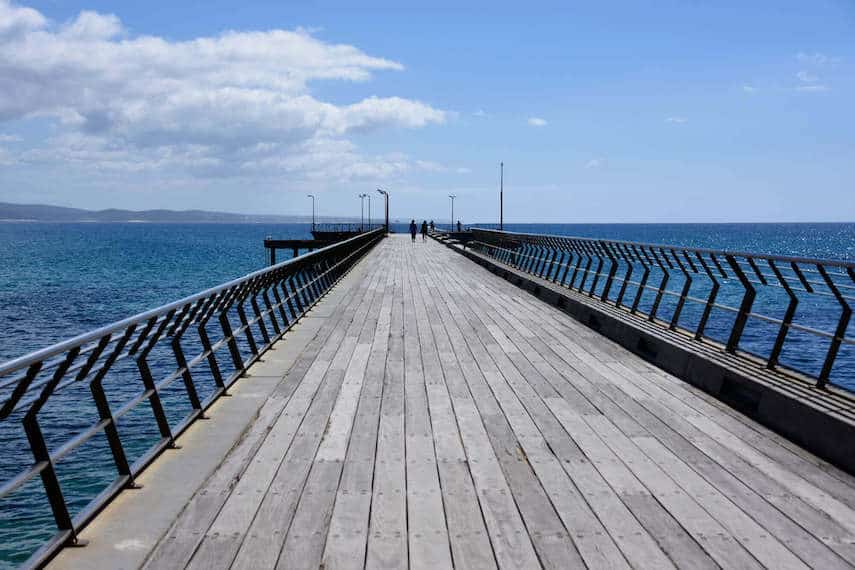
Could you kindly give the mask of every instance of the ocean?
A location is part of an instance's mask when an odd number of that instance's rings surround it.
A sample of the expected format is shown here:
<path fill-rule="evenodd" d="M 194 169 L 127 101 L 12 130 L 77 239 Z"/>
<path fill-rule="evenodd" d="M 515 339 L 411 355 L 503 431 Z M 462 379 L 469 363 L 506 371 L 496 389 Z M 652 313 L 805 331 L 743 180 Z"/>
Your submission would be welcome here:
<path fill-rule="evenodd" d="M 310 239 L 309 224 L 266 225 L 117 223 L 105 224 L 71 223 L 0 223 L 0 362 L 265 267 L 264 237 Z M 855 223 L 821 224 L 506 224 L 506 230 L 603 238 L 855 261 Z M 17 565 L 53 534 L 54 526 L 39 480 L 34 480 L 0 502 L 0 568 Z M 58 467 L 64 488 L 72 499 L 71 508 L 77 511 L 115 475 L 104 442 L 94 440 Z M 0 422 L 0 484 L 33 461 L 21 435 L 20 423 Z M 90 402 L 81 403 L 89 392 L 70 392 L 54 402 L 53 417 L 68 417 L 91 413 Z M 855 390 L 855 352 L 844 346 L 838 360 L 844 373 L 833 376 L 832 381 Z M 138 449 L 142 449 L 152 434 L 140 426 Z M 130 417 L 125 434 L 133 441 L 136 422 Z M 291 254 L 279 250 L 277 258 L 282 261 Z M 407 231 L 404 224 L 397 224 L 395 231 Z"/>

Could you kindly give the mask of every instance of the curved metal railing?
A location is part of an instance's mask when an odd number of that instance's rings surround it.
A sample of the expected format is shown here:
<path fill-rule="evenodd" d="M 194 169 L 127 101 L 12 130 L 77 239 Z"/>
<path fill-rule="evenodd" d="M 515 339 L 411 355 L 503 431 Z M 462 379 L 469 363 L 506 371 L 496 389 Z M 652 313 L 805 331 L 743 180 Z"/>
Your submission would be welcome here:
<path fill-rule="evenodd" d="M 824 387 L 835 372 L 843 381 L 838 384 L 851 390 L 855 384 L 855 352 L 842 364 L 838 358 L 841 348 L 855 346 L 855 335 L 850 324 L 855 293 L 855 263 L 827 260 L 610 240 L 508 232 L 484 229 L 472 229 L 471 247 L 512 266 L 668 327 L 689 332 L 695 340 L 708 339 L 722 342 L 728 352 L 745 351 L 762 358 L 770 370 L 782 365 L 814 378 L 818 387 Z M 749 328 L 753 329 L 749 339 L 745 333 Z"/>
<path fill-rule="evenodd" d="M 175 439 L 216 400 L 331 287 L 365 253 L 384 236 L 378 229 L 293 259 L 1 364 L 0 369 L 0 423 L 20 418 L 33 458 L 33 464 L 0 481 L 0 499 L 6 497 L 39 475 L 58 530 L 51 540 L 33 555 L 26 565 L 43 564 L 61 545 L 78 543 L 77 531 L 122 489 L 135 486 L 134 479 L 162 450 L 175 446 Z M 72 514 L 55 466 L 97 434 L 105 434 L 117 476 L 76 514 Z M 97 420 L 74 433 L 66 433 L 63 425 L 42 426 L 39 413 L 69 387 L 87 384 L 97 412 Z M 142 403 L 148 402 L 156 428 L 156 440 L 132 462 L 118 424 Z M 70 424 L 73 411 L 49 414 L 52 423 Z M 181 398 L 163 398 L 164 391 L 180 380 Z M 108 394 L 104 389 L 113 373 L 120 379 L 117 394 Z M 42 429 L 51 430 L 52 439 L 60 442 L 52 449 Z"/>

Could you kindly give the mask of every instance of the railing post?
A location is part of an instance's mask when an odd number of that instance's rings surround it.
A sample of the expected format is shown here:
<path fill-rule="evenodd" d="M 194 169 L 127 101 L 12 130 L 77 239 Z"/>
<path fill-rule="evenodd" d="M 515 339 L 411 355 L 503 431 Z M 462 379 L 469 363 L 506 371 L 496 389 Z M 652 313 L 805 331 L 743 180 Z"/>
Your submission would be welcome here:
<path fill-rule="evenodd" d="M 110 408 L 109 402 L 104 392 L 102 382 L 108 371 L 119 355 L 135 330 L 135 326 L 131 325 L 122 338 L 118 340 L 115 348 L 101 367 L 89 386 L 101 420 L 106 422 L 104 429 L 118 475 L 128 477 L 127 488 L 141 488 L 135 482 L 117 427 Z M 109 344 L 110 335 L 103 337 L 90 361 L 93 366 L 98 357 L 103 350 Z M 88 363 L 86 368 L 80 371 L 77 379 L 83 379 L 91 368 Z"/>
<path fill-rule="evenodd" d="M 654 321 L 657 315 L 658 309 L 670 278 L 670 274 L 669 271 L 661 261 L 656 253 L 655 249 L 652 248 L 649 250 L 663 274 L 663 276 L 660 282 L 655 299 L 648 317 L 648 321 Z"/>
<path fill-rule="evenodd" d="M 265 347 L 269 345 L 271 341 L 271 338 L 260 307 L 258 303 L 257 295 L 250 295 L 250 303 L 252 307 L 259 330 L 261 332 Z M 275 334 L 277 334 L 279 330 L 278 323 L 276 322 L 275 315 L 271 307 L 265 290 L 262 297 L 266 304 L 266 313 L 271 322 Z"/>
<path fill-rule="evenodd" d="M 720 287 L 720 285 L 714 274 L 699 252 L 696 252 L 696 257 L 704 269 L 712 283 L 711 290 L 706 302 L 700 319 L 694 335 L 695 340 L 700 340 L 702 337 Z"/>
<path fill-rule="evenodd" d="M 215 354 L 212 349 L 212 346 L 206 328 L 210 315 L 206 315 L 197 327 L 197 332 L 204 351 L 207 355 L 207 359 L 212 376 L 217 387 L 224 389 L 225 385 L 219 365 Z"/>
<path fill-rule="evenodd" d="M 615 248 L 618 252 L 618 256 L 625 261 L 627 270 L 623 277 L 621 286 L 615 302 L 615 307 L 621 307 L 624 296 L 633 272 L 633 259 L 626 246 L 617 245 Z"/>
<path fill-rule="evenodd" d="M 843 339 L 845 335 L 853 311 L 821 263 L 816 266 L 833 295 L 841 306 L 841 316 L 838 322 L 834 335 L 832 339 L 818 379 L 817 386 L 821 388 L 825 386 L 829 379 L 833 364 Z M 852 268 L 848 268 L 848 274 L 855 283 L 855 273 Z"/>
<path fill-rule="evenodd" d="M 692 285 L 693 281 L 689 273 L 674 251 L 675 250 L 669 250 L 674 259 L 677 263 L 684 276 L 685 281 L 682 289 L 669 326 L 670 330 L 676 330 L 679 319 Z"/>
<path fill-rule="evenodd" d="M 54 389 L 78 355 L 80 348 L 76 347 L 71 350 L 55 372 L 52 378 L 43 388 L 39 397 L 24 416 L 22 422 L 36 464 L 44 463 L 45 467 L 39 472 L 58 530 L 68 532 L 70 544 L 81 545 L 86 543 L 78 540 L 76 533 L 51 456 L 39 424 L 37 415 Z M 28 370 L 29 381 L 31 382 L 41 368 L 42 362 Z"/>
<path fill-rule="evenodd" d="M 601 242 L 599 246 L 607 255 L 611 264 L 605 285 L 604 286 L 601 296 L 601 301 L 607 301 L 609 292 L 610 292 L 617 269 L 617 262 L 612 252 L 605 242 Z"/>
<path fill-rule="evenodd" d="M 756 291 L 737 263 L 733 255 L 727 254 L 726 260 L 733 270 L 745 290 L 730 336 L 727 342 L 726 349 L 727 352 L 734 353 L 738 347 L 739 341 L 743 332 L 756 295 Z"/>
<path fill-rule="evenodd" d="M 244 299 L 240 299 L 236 304 L 236 308 L 242 328 L 244 329 L 244 335 L 250 348 L 251 353 L 254 355 L 259 355 L 259 350 L 257 345 L 250 325 L 245 312 L 244 304 Z"/>

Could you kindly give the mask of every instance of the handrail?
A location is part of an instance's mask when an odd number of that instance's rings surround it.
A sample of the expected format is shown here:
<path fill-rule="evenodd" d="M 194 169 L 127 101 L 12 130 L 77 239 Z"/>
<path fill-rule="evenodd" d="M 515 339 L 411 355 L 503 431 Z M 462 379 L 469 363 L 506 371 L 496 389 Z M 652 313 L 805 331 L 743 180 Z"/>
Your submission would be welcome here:
<path fill-rule="evenodd" d="M 472 228 L 469 246 L 516 268 L 566 287 L 670 329 L 687 331 L 695 341 L 711 340 L 723 343 L 728 353 L 746 352 L 762 359 L 769 369 L 784 367 L 813 378 L 817 387 L 826 387 L 833 373 L 846 366 L 848 371 L 854 366 L 851 360 L 840 366 L 837 359 L 841 347 L 855 345 L 855 338 L 850 331 L 852 304 L 855 300 L 855 266 L 853 262 L 635 242 Z M 780 364 L 788 347 L 809 339 L 814 355 L 802 348 L 798 363 Z M 745 338 L 746 329 L 764 325 L 775 326 L 774 335 Z M 793 331 L 807 336 L 795 340 Z"/>
<path fill-rule="evenodd" d="M 27 561 L 26 566 L 40 566 L 64 544 L 78 544 L 77 532 L 123 488 L 135 487 L 135 477 L 163 450 L 175 446 L 175 439 L 221 396 L 225 395 L 234 382 L 337 282 L 355 262 L 385 235 L 379 228 L 286 261 L 0 364 L 0 422 L 20 418 L 33 456 L 32 465 L 0 482 L 0 500 L 39 475 L 57 527 L 56 535 Z M 56 470 L 55 464 L 101 432 L 105 434 L 117 473 L 114 480 L 73 517 Z M 55 449 L 50 449 L 42 430 L 39 414 L 55 395 L 69 386 L 87 383 L 97 412 L 97 421 L 70 435 Z M 132 461 L 116 422 L 146 400 L 150 405 L 159 439 Z M 163 395 L 165 390 L 180 379 L 185 393 L 180 399 Z M 125 398 L 117 403 L 108 397 L 107 386 L 112 378 L 121 384 L 116 396 Z M 166 410 L 180 413 L 189 408 L 176 423 Z M 127 386 L 137 386 L 130 394 Z M 219 354 L 226 347 L 226 358 Z"/>
<path fill-rule="evenodd" d="M 312 230 L 316 232 L 325 233 L 352 233 L 373 231 L 379 228 L 386 227 L 382 224 L 375 223 L 345 222 L 326 222 L 315 224 Z"/>

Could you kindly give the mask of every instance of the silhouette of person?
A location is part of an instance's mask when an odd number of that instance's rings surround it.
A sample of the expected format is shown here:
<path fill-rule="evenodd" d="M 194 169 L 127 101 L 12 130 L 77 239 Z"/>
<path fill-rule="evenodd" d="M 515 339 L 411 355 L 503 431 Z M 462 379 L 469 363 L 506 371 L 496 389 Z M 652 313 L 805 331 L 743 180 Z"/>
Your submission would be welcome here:
<path fill-rule="evenodd" d="M 426 220 L 423 220 L 423 221 L 421 225 L 421 234 L 424 242 L 426 239 L 427 232 L 428 230 L 428 226 Z"/>
<path fill-rule="evenodd" d="M 410 233 L 412 242 L 415 242 L 416 235 L 417 231 L 416 224 L 414 219 L 412 219 L 409 228 Z"/>
<path fill-rule="evenodd" d="M 457 232 L 462 232 L 462 225 L 459 219 L 457 222 Z"/>
<path fill-rule="evenodd" d="M 432 233 L 435 229 L 435 225 L 433 220 L 432 219 L 429 225 L 431 231 Z"/>

